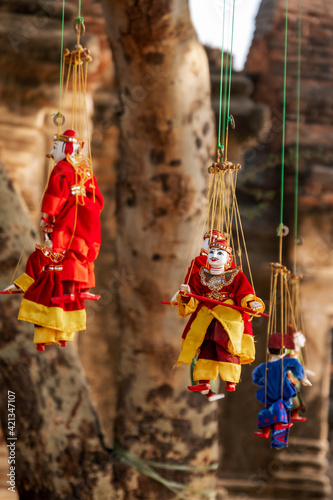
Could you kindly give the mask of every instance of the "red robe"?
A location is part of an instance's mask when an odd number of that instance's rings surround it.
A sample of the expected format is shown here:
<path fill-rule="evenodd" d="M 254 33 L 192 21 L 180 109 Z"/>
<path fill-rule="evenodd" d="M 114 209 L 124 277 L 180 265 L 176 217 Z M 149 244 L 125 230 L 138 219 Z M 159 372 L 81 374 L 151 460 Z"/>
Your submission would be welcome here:
<path fill-rule="evenodd" d="M 63 264 L 62 281 L 66 280 L 80 282 L 82 286 L 91 287 L 91 278 L 89 278 L 89 268 L 88 263 L 92 263 L 98 255 L 101 242 L 100 214 L 103 207 L 103 198 L 98 187 L 96 178 L 91 176 L 91 170 L 82 162 L 76 169 L 68 160 L 62 160 L 53 168 L 43 200 L 41 211 L 55 218 L 52 237 L 54 252 L 67 252 Z M 82 185 L 84 192 L 80 186 L 80 180 Z"/>
<path fill-rule="evenodd" d="M 218 372 L 223 380 L 238 383 L 240 375 L 240 365 L 254 361 L 255 351 L 252 330 L 244 331 L 244 320 L 242 314 L 236 310 L 218 305 L 208 303 L 191 298 L 190 300 L 179 295 L 179 314 L 183 317 L 191 313 L 193 313 L 183 333 L 183 344 L 181 353 L 178 360 L 178 364 L 191 362 L 195 354 L 198 353 L 198 361 L 193 375 L 195 380 L 216 379 Z M 192 292 L 198 295 L 219 300 L 245 308 L 250 300 L 261 300 L 256 297 L 252 288 L 245 275 L 238 268 L 233 268 L 226 271 L 221 275 L 211 275 L 208 269 L 201 267 L 200 271 L 192 274 L 189 284 Z"/>
<path fill-rule="evenodd" d="M 189 283 L 190 277 L 194 276 L 198 272 L 200 271 L 201 267 L 205 267 L 208 271 L 211 267 L 207 262 L 207 253 L 202 252 L 201 255 L 196 257 L 192 260 L 187 272 L 184 283 L 187 284 Z M 242 313 L 244 325 L 244 333 L 252 335 L 253 333 L 252 322 L 251 318 L 247 313 Z M 235 269 L 236 265 L 232 262 L 228 269 Z"/>
<path fill-rule="evenodd" d="M 73 335 L 75 331 L 84 330 L 86 327 L 86 317 L 84 300 L 80 299 L 76 297 L 74 302 L 66 303 L 60 306 L 52 304 L 51 298 L 63 294 L 61 278 L 63 260 L 61 255 L 56 255 L 49 249 L 40 245 L 36 245 L 36 249 L 28 258 L 25 271 L 21 276 L 17 278 L 14 282 L 24 293 L 18 317 L 21 320 L 33 323 L 36 327 L 34 343 L 54 343 L 63 340 L 73 340 Z"/>

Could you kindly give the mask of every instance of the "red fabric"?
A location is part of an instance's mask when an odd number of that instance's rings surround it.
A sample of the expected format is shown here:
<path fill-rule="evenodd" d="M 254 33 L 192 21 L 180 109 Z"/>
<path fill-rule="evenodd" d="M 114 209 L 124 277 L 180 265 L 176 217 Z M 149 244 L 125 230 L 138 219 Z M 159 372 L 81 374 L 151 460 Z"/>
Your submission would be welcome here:
<path fill-rule="evenodd" d="M 60 307 L 56 306 L 51 303 L 51 298 L 57 296 L 61 296 L 63 293 L 61 278 L 62 271 L 48 270 L 42 270 L 46 266 L 52 266 L 56 265 L 61 266 L 62 262 L 58 264 L 54 264 L 51 259 L 44 255 L 42 251 L 37 248 L 29 257 L 26 266 L 26 274 L 33 278 L 35 281 L 24 294 L 24 298 L 41 305 L 48 307 Z M 76 297 L 75 302 L 67 303 L 60 306 L 66 311 L 71 311 L 83 309 L 85 306 L 84 301 Z"/>
<path fill-rule="evenodd" d="M 214 318 L 210 324 L 208 328 L 203 342 L 200 349 L 200 353 L 197 359 L 205 359 L 222 362 L 228 362 L 236 364 L 240 364 L 240 360 L 239 356 L 232 356 L 228 351 L 228 345 L 229 337 L 227 333 L 220 323 Z"/>
<path fill-rule="evenodd" d="M 283 347 L 293 350 L 295 349 L 295 347 L 293 339 L 290 335 L 286 334 L 278 333 L 274 333 L 269 336 L 268 343 L 268 348 L 271 349 L 280 349 Z"/>
<path fill-rule="evenodd" d="M 189 279 L 189 275 L 191 274 L 191 276 L 195 273 L 199 271 L 201 267 L 205 267 L 209 269 L 210 269 L 209 263 L 207 266 L 207 254 L 204 254 L 199 256 L 195 257 L 194 261 L 192 260 L 187 272 L 184 283 L 188 283 Z"/>
<path fill-rule="evenodd" d="M 95 177 L 89 179 L 85 182 L 86 196 L 79 196 L 79 203 L 76 203 L 76 196 L 72 195 L 70 187 L 77 184 L 80 179 L 72 165 L 66 160 L 62 160 L 53 168 L 42 203 L 42 212 L 55 217 L 52 239 L 54 252 L 61 252 L 70 250 L 71 254 L 66 255 L 65 260 L 69 259 L 73 262 L 65 264 L 67 276 L 62 279 L 80 281 L 83 275 L 85 285 L 88 279 L 88 270 L 83 271 L 83 262 L 91 262 L 97 258 L 101 242 L 100 214 L 103 207 L 103 198 L 98 187 Z M 95 203 L 92 195 L 95 190 Z"/>
<path fill-rule="evenodd" d="M 241 306 L 241 302 L 244 297 L 250 294 L 254 294 L 253 288 L 243 272 L 239 271 L 230 284 L 222 287 L 219 293 L 228 293 L 232 295 L 232 300 L 236 305 Z M 208 287 L 202 284 L 199 272 L 192 274 L 189 283 L 192 292 L 200 296 L 208 297 L 211 291 Z M 191 316 L 187 324 L 183 333 L 182 338 L 185 338 L 193 322 L 201 308 L 204 306 L 211 309 L 217 306 L 213 304 L 201 302 L 198 306 L 196 310 Z M 252 326 L 249 315 L 243 312 L 242 317 L 244 324 L 244 334 L 253 335 Z"/>

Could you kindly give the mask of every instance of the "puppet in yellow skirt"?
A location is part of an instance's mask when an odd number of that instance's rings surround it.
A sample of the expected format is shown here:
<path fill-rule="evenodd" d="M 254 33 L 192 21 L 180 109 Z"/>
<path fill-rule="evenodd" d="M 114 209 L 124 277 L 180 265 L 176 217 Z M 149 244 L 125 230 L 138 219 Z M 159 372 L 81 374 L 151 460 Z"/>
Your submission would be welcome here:
<path fill-rule="evenodd" d="M 251 323 L 247 314 L 231 308 L 202 301 L 179 294 L 177 298 L 179 315 L 184 318 L 191 313 L 191 317 L 185 328 L 183 335 L 182 348 L 176 365 L 191 363 L 197 353 L 198 359 L 193 374 L 193 378 L 198 384 L 188 387 L 190 391 L 210 392 L 210 380 L 216 380 L 219 374 L 222 380 L 226 382 L 226 390 L 234 391 L 241 375 L 241 365 L 253 362 L 255 358 L 255 349 Z M 232 250 L 226 240 L 220 238 L 211 243 L 207 259 L 210 269 L 203 266 L 190 276 L 189 285 L 181 285 L 181 291 L 195 294 L 205 298 L 209 298 L 244 308 L 253 310 L 253 315 L 264 310 L 264 304 L 255 294 L 244 273 L 232 265 Z"/>

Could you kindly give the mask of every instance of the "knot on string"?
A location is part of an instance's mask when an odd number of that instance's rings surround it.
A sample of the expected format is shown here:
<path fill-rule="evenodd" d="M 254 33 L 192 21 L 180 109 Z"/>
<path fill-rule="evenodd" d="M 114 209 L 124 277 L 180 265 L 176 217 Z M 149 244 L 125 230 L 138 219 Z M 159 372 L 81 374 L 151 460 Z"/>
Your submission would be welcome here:
<path fill-rule="evenodd" d="M 233 115 L 230 114 L 228 117 L 228 125 L 230 122 L 230 124 L 233 130 L 234 128 L 235 130 L 235 120 L 233 116 Z"/>
<path fill-rule="evenodd" d="M 281 223 L 278 227 L 277 230 L 277 236 L 280 237 L 282 236 L 283 237 L 288 235 L 289 234 L 289 230 L 288 226 L 285 225 Z"/>
<path fill-rule="evenodd" d="M 217 161 L 219 162 L 215 162 L 209 167 L 208 168 L 208 172 L 211 173 L 217 173 L 229 171 L 234 171 L 242 169 L 240 164 L 233 164 L 232 162 L 228 161 L 222 161 L 224 162 Z"/>

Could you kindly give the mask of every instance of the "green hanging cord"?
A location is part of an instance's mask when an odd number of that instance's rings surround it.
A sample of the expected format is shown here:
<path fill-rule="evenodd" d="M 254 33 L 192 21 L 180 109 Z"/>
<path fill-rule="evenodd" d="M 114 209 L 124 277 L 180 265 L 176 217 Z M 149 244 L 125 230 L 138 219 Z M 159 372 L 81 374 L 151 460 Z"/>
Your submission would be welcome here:
<path fill-rule="evenodd" d="M 284 188 L 284 178 L 285 156 L 285 144 L 286 122 L 286 88 L 287 66 L 287 52 L 288 32 L 287 34 L 288 28 L 288 0 L 286 0 L 285 26 L 285 36 L 284 59 L 284 76 L 283 99 L 283 122 L 282 139 L 282 143 L 281 174 L 281 188 L 280 221 L 280 225 L 279 232 L 278 236 L 281 236 L 282 229 L 283 223 L 283 210 Z"/>
<path fill-rule="evenodd" d="M 224 149 L 224 143 L 221 143 L 221 127 L 222 115 L 223 99 L 222 95 L 223 91 L 223 78 L 224 64 L 223 66 L 224 60 L 224 45 L 225 23 L 225 8 L 226 0 L 224 0 L 223 15 L 222 39 L 221 58 L 221 64 L 220 85 L 220 92 L 219 113 L 219 119 L 218 140 L 218 148 Z"/>
<path fill-rule="evenodd" d="M 77 21 L 79 26 L 84 24 L 84 19 L 85 18 L 81 17 L 81 0 L 79 0 L 78 11 L 78 17 Z"/>
<path fill-rule="evenodd" d="M 223 107 L 224 111 L 223 115 L 222 138 L 223 150 L 224 148 L 225 141 L 226 121 L 226 111 L 225 111 L 227 107 L 227 91 L 228 85 L 227 87 L 228 77 L 228 73 L 229 55 L 227 52 L 226 56 L 225 79 L 225 84 L 223 102 Z"/>
<path fill-rule="evenodd" d="M 297 112 L 296 135 L 296 141 L 295 164 L 295 183 L 294 216 L 294 231 L 295 247 L 298 243 L 298 199 L 299 177 L 299 139 L 300 117 L 300 101 L 301 79 L 301 46 L 302 24 L 301 16 L 302 14 L 302 0 L 299 0 L 299 7 L 298 30 L 298 59 L 297 82 Z M 295 266 L 294 273 L 296 273 L 296 261 Z M 295 253 L 296 255 L 296 248 Z"/>
<path fill-rule="evenodd" d="M 231 89 L 231 81 L 232 69 L 233 49 L 233 44 L 234 28 L 235 8 L 235 0 L 233 0 L 233 6 L 232 23 L 231 44 L 230 57 L 229 76 L 228 99 L 227 118 L 227 122 L 226 126 L 228 130 L 230 119 L 229 120 L 230 113 L 230 109 Z"/>
<path fill-rule="evenodd" d="M 60 68 L 60 77 L 59 94 L 58 115 L 58 117 L 61 117 L 61 112 L 60 114 L 61 106 L 62 85 L 63 61 L 63 56 L 64 36 L 64 27 L 65 7 L 65 0 L 63 0 L 62 15 L 62 22 L 61 43 L 61 47 Z"/>

